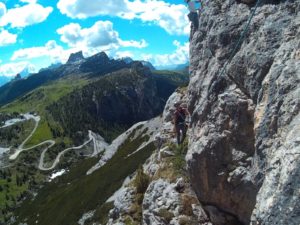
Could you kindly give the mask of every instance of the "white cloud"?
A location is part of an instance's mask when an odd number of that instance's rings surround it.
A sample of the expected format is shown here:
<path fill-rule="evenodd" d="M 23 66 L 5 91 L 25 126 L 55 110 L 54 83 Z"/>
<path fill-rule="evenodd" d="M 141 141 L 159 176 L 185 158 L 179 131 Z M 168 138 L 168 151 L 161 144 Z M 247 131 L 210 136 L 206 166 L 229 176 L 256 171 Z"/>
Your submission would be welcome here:
<path fill-rule="evenodd" d="M 127 2 L 123 0 L 111 0 L 107 1 L 99 0 L 95 0 L 89 1 L 87 4 L 86 0 L 60 0 L 57 4 L 58 9 L 60 9 L 61 13 L 67 15 L 68 17 L 75 18 L 79 18 L 81 19 L 93 16 L 104 15 L 116 16 L 117 15 L 122 13 L 127 10 Z"/>
<path fill-rule="evenodd" d="M 126 18 L 131 19 L 135 18 L 140 19 L 145 22 L 152 22 L 158 25 L 164 29 L 170 34 L 175 34 L 179 35 L 188 34 L 189 27 L 188 26 L 188 21 L 186 15 L 187 15 L 187 11 L 186 7 L 182 4 L 177 5 L 164 2 L 165 1 L 153 0 L 148 0 L 144 1 L 136 0 L 132 2 L 128 1 L 127 3 L 131 13 L 124 13 L 123 17 Z"/>
<path fill-rule="evenodd" d="M 83 56 L 88 57 L 97 53 L 101 51 L 105 51 L 108 55 L 112 55 L 116 50 L 119 47 L 115 45 L 111 45 L 109 49 L 107 46 L 93 48 L 89 48 L 85 46 L 81 47 L 77 46 L 72 46 L 68 49 L 65 49 L 61 46 L 57 44 L 55 40 L 50 40 L 43 46 L 39 46 L 28 48 L 20 49 L 14 52 L 11 58 L 12 61 L 25 60 L 29 60 L 37 58 L 48 58 L 49 62 L 54 63 L 66 63 L 71 53 L 74 53 L 79 51 L 83 51 Z"/>
<path fill-rule="evenodd" d="M 22 71 L 26 68 L 30 69 L 29 70 L 29 72 L 36 72 L 35 66 L 34 65 L 24 61 L 24 62 L 11 63 L 0 65 L 0 76 L 14 77 L 14 76 Z"/>
<path fill-rule="evenodd" d="M 50 40 L 43 46 L 28 48 L 20 49 L 14 52 L 12 57 L 11 58 L 12 61 L 19 60 L 26 60 L 43 57 L 49 57 L 51 63 L 64 62 L 62 63 L 66 62 L 70 54 L 75 52 L 79 49 L 75 49 L 65 50 L 53 40 Z"/>
<path fill-rule="evenodd" d="M 119 40 L 119 44 L 123 47 L 131 47 L 140 48 L 144 48 L 148 46 L 148 43 L 143 39 L 140 41 L 136 41 L 132 40 L 128 41 L 124 41 L 120 39 Z"/>
<path fill-rule="evenodd" d="M 10 33 L 6 30 L 2 30 L 1 32 L 0 30 L 0 46 L 4 46 L 16 43 L 17 37 L 17 35 L 16 34 L 12 34 Z"/>
<path fill-rule="evenodd" d="M 46 47 L 34 47 L 30 48 L 20 49 L 14 52 L 12 58 L 11 56 L 11 60 L 17 60 L 30 59 L 37 58 L 46 54 L 48 54 L 47 49 Z"/>
<path fill-rule="evenodd" d="M 27 3 L 28 3 L 32 4 L 37 2 L 37 0 L 20 0 L 20 2 Z"/>
<path fill-rule="evenodd" d="M 57 33 L 61 35 L 61 41 L 68 44 L 71 47 L 79 46 L 82 47 L 86 46 L 89 47 L 94 47 L 105 46 L 114 43 L 118 43 L 118 32 L 113 29 L 113 24 L 109 21 L 97 21 L 92 27 L 88 28 L 83 28 L 78 24 L 72 23 L 65 26 L 57 30 Z"/>
<path fill-rule="evenodd" d="M 128 51 L 119 51 L 115 53 L 114 56 L 116 58 L 123 58 L 128 57 L 133 58 L 134 56 L 134 54 L 132 52 Z"/>
<path fill-rule="evenodd" d="M 136 0 L 132 1 L 126 0 L 113 0 L 107 1 L 103 4 L 103 0 L 94 0 L 87 5 L 86 0 L 60 0 L 57 5 L 61 12 L 62 13 L 72 18 L 77 18 L 81 19 L 93 16 L 104 15 L 121 17 L 121 18 L 130 20 L 135 19 L 139 19 L 143 21 L 149 23 L 153 23 L 161 27 L 171 34 L 183 35 L 187 35 L 189 30 L 187 17 L 186 16 L 188 12 L 186 8 L 183 4 L 172 4 L 159 0 L 144 0 L 146 1 Z"/>
<path fill-rule="evenodd" d="M 82 28 L 79 24 L 73 23 L 67 25 L 57 30 L 57 33 L 61 35 L 61 41 L 69 45 L 69 47 L 82 49 L 84 52 L 89 52 L 88 56 L 89 55 L 96 51 L 97 52 L 102 50 L 117 49 L 120 47 L 126 47 L 143 48 L 148 45 L 146 41 L 142 39 L 141 41 L 129 40 L 123 40 L 119 37 L 119 33 L 113 29 L 113 24 L 109 21 L 97 21 L 94 25 L 88 28 Z"/>
<path fill-rule="evenodd" d="M 51 7 L 44 7 L 41 5 L 29 0 L 23 2 L 30 2 L 30 3 L 20 7 L 14 8 L 7 10 L 7 12 L 3 11 L 3 5 L 2 7 L 2 11 L 4 12 L 2 17 L 0 17 L 0 26 L 5 26 L 10 24 L 12 28 L 20 28 L 28 26 L 33 24 L 40 23 L 46 20 L 49 15 L 53 10 L 53 8 Z M 0 15 L 1 13 L 1 4 L 0 6 Z"/>
<path fill-rule="evenodd" d="M 59 62 L 64 63 L 68 60 L 70 54 L 82 50 L 85 57 L 87 57 L 97 53 L 101 51 L 105 51 L 110 57 L 119 58 L 127 57 L 136 58 L 134 53 L 130 51 L 123 50 L 119 51 L 120 46 L 115 44 L 111 45 L 111 48 L 107 48 L 107 45 L 105 46 L 93 48 L 89 48 L 85 46 L 81 48 L 75 45 L 70 48 L 66 50 L 61 46 L 57 44 L 54 40 L 49 41 L 43 46 L 34 47 L 30 48 L 20 49 L 14 52 L 13 57 L 12 55 L 11 60 L 15 61 L 16 60 L 21 60 L 25 61 L 36 58 L 49 57 L 49 63 L 55 63 Z M 142 54 L 141 59 L 149 61 L 156 66 L 164 66 L 169 65 L 182 64 L 186 63 L 190 59 L 188 54 L 189 50 L 189 43 L 182 44 L 177 41 L 172 42 L 176 48 L 171 54 Z"/>
<path fill-rule="evenodd" d="M 164 66 L 171 65 L 182 64 L 186 63 L 189 59 L 189 44 L 188 42 L 181 45 L 178 41 L 174 41 L 173 43 L 176 47 L 176 49 L 173 53 L 169 54 L 143 54 L 142 57 L 144 60 L 149 61 L 155 66 Z"/>

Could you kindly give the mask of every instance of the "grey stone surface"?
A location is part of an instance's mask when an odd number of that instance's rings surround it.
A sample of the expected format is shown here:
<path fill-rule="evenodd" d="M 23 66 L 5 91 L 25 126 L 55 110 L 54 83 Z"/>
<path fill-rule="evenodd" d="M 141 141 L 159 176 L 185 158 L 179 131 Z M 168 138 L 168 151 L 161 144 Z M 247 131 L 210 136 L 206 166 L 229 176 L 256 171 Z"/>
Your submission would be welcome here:
<path fill-rule="evenodd" d="M 166 210 L 173 213 L 174 217 L 179 215 L 179 211 L 180 197 L 179 193 L 175 190 L 173 185 L 166 181 L 161 179 L 151 182 L 144 196 L 143 205 L 143 224 L 153 225 L 156 224 L 168 224 L 160 212 L 162 210 Z"/>
<path fill-rule="evenodd" d="M 172 141 L 173 132 L 172 117 L 174 110 L 174 102 L 180 101 L 184 104 L 188 101 L 184 92 L 176 91 L 170 98 L 167 103 L 161 119 L 162 123 L 160 128 L 152 134 L 154 142 L 159 141 L 157 137 L 161 137 L 162 145 L 156 143 L 157 150 L 148 158 L 143 166 L 144 172 L 151 177 L 151 181 L 144 196 L 142 206 L 142 221 L 134 221 L 146 225 L 164 225 L 162 224 L 175 225 L 189 224 L 192 225 L 212 225 L 206 213 L 198 200 L 196 195 L 190 186 L 189 180 L 182 177 L 179 177 L 172 182 L 166 177 L 162 178 L 158 176 L 158 172 L 164 168 L 167 160 L 175 154 L 168 148 L 168 142 Z M 108 225 L 124 224 L 125 218 L 127 217 L 133 219 L 130 210 L 131 206 L 133 206 L 136 195 L 130 187 L 123 187 L 113 196 L 114 202 L 114 208 L 110 212 Z"/>
<path fill-rule="evenodd" d="M 188 89 L 189 109 L 192 113 L 191 128 L 189 143 L 189 150 L 186 158 L 192 183 L 199 199 L 203 203 L 215 206 L 220 210 L 236 217 L 244 224 L 282 225 L 287 224 L 300 225 L 300 192 L 300 157 L 300 117 L 299 113 L 300 103 L 300 1 L 265 1 L 258 7 L 245 38 L 232 59 L 228 64 L 226 72 L 223 77 L 219 74 L 227 61 L 242 31 L 253 8 L 250 1 L 244 1 L 240 2 L 232 0 L 216 1 L 204 1 L 204 7 L 200 15 L 200 23 L 198 31 L 193 34 L 190 45 L 190 61 L 191 81 Z"/>

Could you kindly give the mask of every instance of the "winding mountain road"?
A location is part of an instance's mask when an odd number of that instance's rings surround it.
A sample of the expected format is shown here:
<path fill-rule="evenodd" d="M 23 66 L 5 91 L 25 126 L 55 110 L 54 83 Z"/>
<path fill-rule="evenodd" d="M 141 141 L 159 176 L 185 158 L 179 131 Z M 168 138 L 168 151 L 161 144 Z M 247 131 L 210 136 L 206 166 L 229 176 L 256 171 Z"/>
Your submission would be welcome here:
<path fill-rule="evenodd" d="M 38 168 L 41 170 L 46 171 L 54 169 L 59 162 L 60 161 L 60 157 L 66 153 L 67 151 L 72 150 L 76 150 L 81 148 L 88 144 L 88 143 L 92 141 L 92 136 L 90 136 L 90 139 L 82 144 L 82 145 L 74 147 L 71 147 L 64 150 L 59 153 L 53 163 L 52 166 L 48 167 L 44 167 L 44 159 L 45 155 L 49 148 L 51 148 L 55 143 L 54 141 L 54 144 L 49 146 L 45 149 L 43 151 L 41 155 Z M 91 131 L 88 132 L 91 133 Z"/>
<path fill-rule="evenodd" d="M 50 141 L 46 141 L 39 144 L 31 147 L 29 148 L 23 148 L 24 146 L 33 135 L 35 132 L 39 124 L 40 118 L 39 116 L 35 116 L 30 114 L 25 114 L 27 120 L 33 119 L 35 122 L 35 126 L 34 128 L 28 137 L 19 145 L 14 154 L 9 157 L 10 160 L 15 160 L 19 155 L 22 151 L 24 151 L 32 149 L 44 144 Z"/>
<path fill-rule="evenodd" d="M 24 115 L 27 121 L 28 120 L 32 119 L 35 121 L 35 125 L 32 131 L 28 137 L 21 143 L 13 154 L 8 158 L 11 160 L 16 160 L 19 155 L 21 152 L 30 150 L 46 144 L 49 145 L 42 151 L 39 162 L 38 169 L 44 171 L 48 171 L 53 169 L 56 167 L 60 160 L 61 156 L 63 156 L 67 151 L 80 149 L 86 145 L 91 142 L 93 142 L 94 147 L 93 149 L 93 153 L 90 155 L 91 157 L 96 155 L 104 149 L 107 145 L 103 138 L 99 140 L 97 140 L 96 136 L 93 132 L 89 130 L 89 140 L 88 140 L 81 145 L 79 146 L 72 147 L 65 149 L 58 154 L 55 159 L 53 163 L 50 167 L 45 167 L 44 164 L 44 160 L 46 152 L 57 143 L 53 140 L 47 140 L 36 145 L 32 146 L 28 148 L 24 148 L 24 146 L 33 135 L 35 133 L 40 121 L 40 117 L 29 114 Z"/>

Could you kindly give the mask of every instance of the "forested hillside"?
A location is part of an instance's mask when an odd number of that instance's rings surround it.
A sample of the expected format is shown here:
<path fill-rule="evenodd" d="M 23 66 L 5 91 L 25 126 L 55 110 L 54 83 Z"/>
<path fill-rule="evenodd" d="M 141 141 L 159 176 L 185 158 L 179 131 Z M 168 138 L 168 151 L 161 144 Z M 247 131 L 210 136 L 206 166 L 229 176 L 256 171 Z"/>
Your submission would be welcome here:
<path fill-rule="evenodd" d="M 89 130 L 93 130 L 103 136 L 106 140 L 111 141 L 118 134 L 136 122 L 149 119 L 157 115 L 162 112 L 165 102 L 170 95 L 178 86 L 183 85 L 188 81 L 187 76 L 179 73 L 169 72 L 169 73 L 161 71 L 153 75 L 148 68 L 139 63 L 135 63 L 130 69 L 123 69 L 109 74 L 86 86 L 79 90 L 74 91 L 70 94 L 62 98 L 58 101 L 48 106 L 47 110 L 58 123 L 62 126 L 66 136 L 70 136 L 75 140 L 81 140 L 80 135 L 85 134 Z"/>

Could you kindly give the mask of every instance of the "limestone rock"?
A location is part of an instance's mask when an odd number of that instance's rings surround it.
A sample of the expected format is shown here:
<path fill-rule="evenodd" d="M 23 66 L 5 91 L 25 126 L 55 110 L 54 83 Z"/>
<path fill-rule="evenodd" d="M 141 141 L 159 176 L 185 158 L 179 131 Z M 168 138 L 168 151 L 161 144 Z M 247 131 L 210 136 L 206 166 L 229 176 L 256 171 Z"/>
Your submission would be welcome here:
<path fill-rule="evenodd" d="M 162 211 L 164 210 L 173 213 L 173 218 L 175 215 L 179 215 L 179 207 L 180 197 L 178 193 L 174 188 L 173 185 L 166 181 L 161 179 L 151 182 L 145 194 L 143 202 L 143 224 L 169 224 L 164 217 Z"/>
<path fill-rule="evenodd" d="M 160 153 L 160 158 L 164 158 L 176 155 L 173 153 L 175 152 L 170 151 L 168 146 L 164 147 L 164 148 L 160 150 L 159 155 Z"/>
<path fill-rule="evenodd" d="M 225 212 L 237 218 L 244 224 L 285 225 L 285 224 L 298 225 L 300 221 L 299 179 L 300 175 L 300 127 L 300 66 L 299 59 L 300 37 L 300 1 L 264 1 L 259 6 L 251 22 L 245 38 L 235 52 L 231 61 L 228 60 L 246 24 L 252 9 L 249 1 L 242 1 L 248 4 L 241 4 L 237 1 L 227 0 L 220 4 L 216 1 L 205 1 L 203 10 L 201 11 L 199 29 L 191 36 L 190 51 L 190 60 L 191 80 L 188 88 L 189 110 L 192 114 L 189 150 L 186 158 L 192 184 L 200 201 L 205 204 L 217 206 L 218 210 Z M 220 72 L 228 62 L 226 72 L 221 76 Z M 231 224 L 223 221 L 222 224 Z"/>

